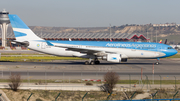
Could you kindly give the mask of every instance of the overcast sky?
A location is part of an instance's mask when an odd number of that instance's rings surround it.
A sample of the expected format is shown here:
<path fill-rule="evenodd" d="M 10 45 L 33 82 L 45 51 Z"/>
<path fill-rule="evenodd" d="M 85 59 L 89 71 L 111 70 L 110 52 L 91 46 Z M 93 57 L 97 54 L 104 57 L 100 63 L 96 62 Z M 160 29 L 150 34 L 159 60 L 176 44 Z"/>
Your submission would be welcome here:
<path fill-rule="evenodd" d="M 11 13 L 9 14 L 16 14 L 29 26 L 37 26 L 72 27 L 106 27 L 110 24 L 113 26 L 119 26 L 125 24 L 141 24 L 158 23 L 156 24 L 165 23 L 170 23 L 174 22 L 178 24 L 180 24 L 180 0 L 0 0 L 0 10 L 1 12 L 4 8 L 5 9 Z"/>

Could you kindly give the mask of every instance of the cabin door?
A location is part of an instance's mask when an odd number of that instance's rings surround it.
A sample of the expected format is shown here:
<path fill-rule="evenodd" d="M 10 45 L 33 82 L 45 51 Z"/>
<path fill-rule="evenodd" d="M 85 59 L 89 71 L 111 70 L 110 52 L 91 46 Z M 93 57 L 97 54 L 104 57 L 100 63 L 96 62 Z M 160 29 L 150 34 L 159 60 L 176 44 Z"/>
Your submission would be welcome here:
<path fill-rule="evenodd" d="M 46 48 L 46 44 L 47 43 L 43 42 L 41 44 L 41 49 L 45 49 Z"/>

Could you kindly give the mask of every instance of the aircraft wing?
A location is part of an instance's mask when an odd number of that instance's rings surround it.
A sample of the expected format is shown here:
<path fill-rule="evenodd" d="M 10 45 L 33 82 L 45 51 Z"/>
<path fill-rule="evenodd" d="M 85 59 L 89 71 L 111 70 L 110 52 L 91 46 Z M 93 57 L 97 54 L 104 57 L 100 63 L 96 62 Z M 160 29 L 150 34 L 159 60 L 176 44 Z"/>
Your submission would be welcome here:
<path fill-rule="evenodd" d="M 65 50 L 69 51 L 67 50 L 74 51 L 84 53 L 86 53 L 92 55 L 105 55 L 105 53 L 114 53 L 116 52 L 111 52 L 102 50 L 87 48 L 82 48 L 74 46 L 73 47 L 71 46 L 63 46 L 55 45 L 55 47 L 66 48 L 68 48 Z"/>

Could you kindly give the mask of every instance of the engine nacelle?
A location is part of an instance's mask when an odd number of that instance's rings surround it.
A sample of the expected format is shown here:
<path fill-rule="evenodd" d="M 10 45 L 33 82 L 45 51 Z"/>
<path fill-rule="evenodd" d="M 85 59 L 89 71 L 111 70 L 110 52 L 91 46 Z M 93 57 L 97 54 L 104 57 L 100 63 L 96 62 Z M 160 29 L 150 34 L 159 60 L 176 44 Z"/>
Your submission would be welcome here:
<path fill-rule="evenodd" d="M 109 61 L 110 62 L 114 62 L 118 63 L 121 62 L 121 54 L 107 54 L 107 56 L 103 56 L 102 59 L 105 60 Z"/>

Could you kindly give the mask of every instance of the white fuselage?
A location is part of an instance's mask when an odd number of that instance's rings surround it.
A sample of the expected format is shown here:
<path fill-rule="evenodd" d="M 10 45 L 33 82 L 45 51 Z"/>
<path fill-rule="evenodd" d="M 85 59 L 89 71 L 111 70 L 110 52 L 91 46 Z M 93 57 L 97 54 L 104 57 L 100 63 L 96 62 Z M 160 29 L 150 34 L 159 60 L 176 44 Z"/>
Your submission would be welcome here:
<path fill-rule="evenodd" d="M 88 47 L 90 49 L 98 50 L 102 49 L 101 50 L 114 52 L 119 54 L 123 54 L 121 56 L 121 58 L 154 58 L 162 56 L 166 55 L 165 54 L 161 52 L 150 51 L 146 50 L 127 49 L 121 48 L 104 47 L 92 47 L 81 45 L 75 45 L 63 44 L 59 44 L 57 45 L 66 46 L 74 46 L 78 48 L 79 46 L 79 48 L 83 48 Z M 46 42 L 41 42 L 31 41 L 28 47 L 29 48 L 33 50 L 48 54 L 55 55 L 55 56 L 59 56 L 76 57 L 89 58 L 89 55 L 83 53 L 72 51 L 66 50 L 66 48 L 61 48 L 52 46 L 48 46 Z M 52 44 L 56 44 L 58 43 L 54 43 Z"/>

